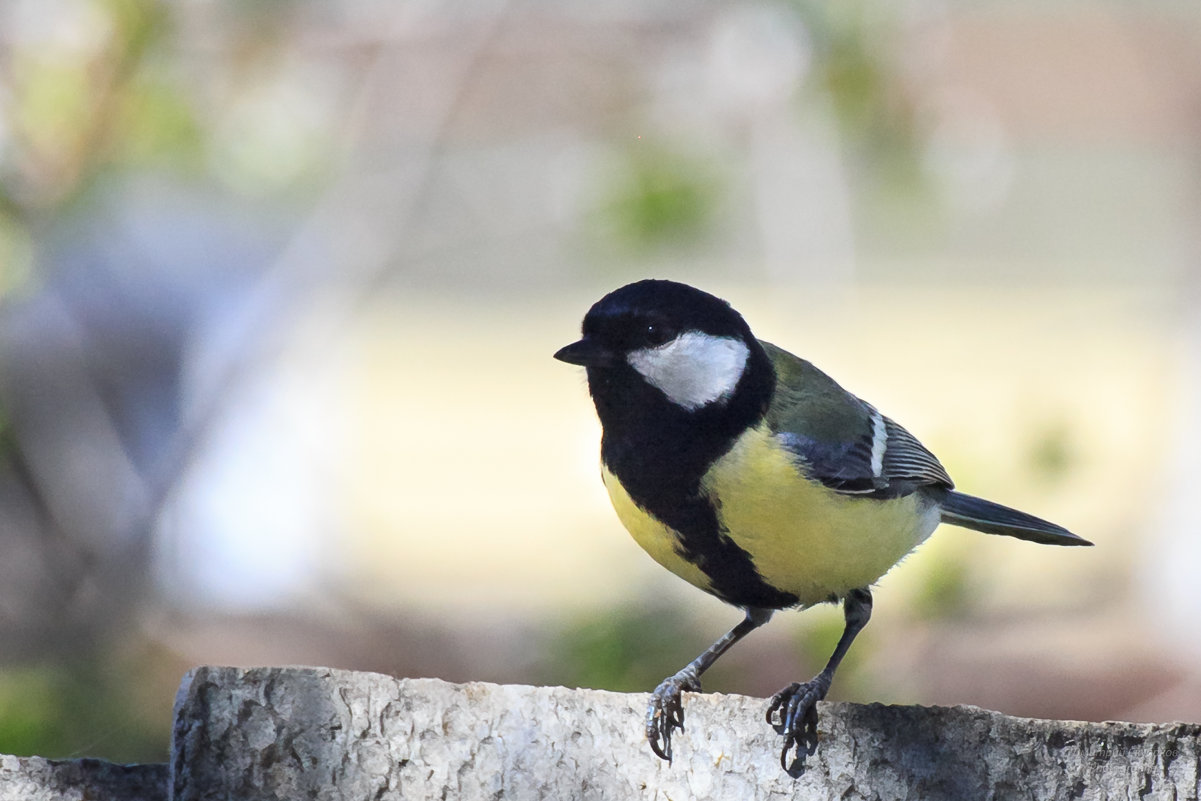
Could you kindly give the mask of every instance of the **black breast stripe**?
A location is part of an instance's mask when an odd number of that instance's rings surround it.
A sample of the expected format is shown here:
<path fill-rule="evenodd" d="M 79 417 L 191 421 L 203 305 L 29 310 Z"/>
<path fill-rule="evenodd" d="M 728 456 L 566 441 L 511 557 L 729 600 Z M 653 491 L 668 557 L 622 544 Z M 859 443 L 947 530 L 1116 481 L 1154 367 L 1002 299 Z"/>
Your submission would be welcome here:
<path fill-rule="evenodd" d="M 743 607 L 784 608 L 797 604 L 796 596 L 773 588 L 764 581 L 748 553 L 734 542 L 722 528 L 713 505 L 700 491 L 700 480 L 709 465 L 727 449 L 733 440 L 729 438 L 718 444 L 709 439 L 708 445 L 720 444 L 721 450 L 709 453 L 710 448 L 699 448 L 697 437 L 692 440 L 693 447 L 678 448 L 656 454 L 655 441 L 681 442 L 670 436 L 663 439 L 647 436 L 609 438 L 607 431 L 602 441 L 602 459 L 609 471 L 617 478 L 638 506 L 675 531 L 679 537 L 677 552 L 685 559 L 699 568 L 710 580 L 712 593 L 726 602 Z"/>

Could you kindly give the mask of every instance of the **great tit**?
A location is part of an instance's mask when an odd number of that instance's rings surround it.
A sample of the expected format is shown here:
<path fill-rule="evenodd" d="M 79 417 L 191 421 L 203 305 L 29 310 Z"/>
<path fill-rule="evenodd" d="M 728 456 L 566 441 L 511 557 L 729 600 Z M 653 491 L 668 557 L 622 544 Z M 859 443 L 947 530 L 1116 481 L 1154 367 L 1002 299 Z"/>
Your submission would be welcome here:
<path fill-rule="evenodd" d="M 553 354 L 557 360 L 586 367 L 589 390 L 602 426 L 601 475 L 619 519 L 649 556 L 681 578 L 745 612 L 745 619 L 651 693 L 645 731 L 654 754 L 671 761 L 673 730 L 683 728 L 682 691 L 701 691 L 700 676 L 733 645 L 781 609 L 843 602 L 845 629 L 824 669 L 809 682 L 789 684 L 770 699 L 766 719 L 783 737 L 781 764 L 788 770 L 791 750 L 799 760 L 816 749 L 817 702 L 825 697 L 838 666 L 872 611 L 871 585 L 933 532 L 940 522 L 1045 544 L 1092 545 L 1064 528 L 1016 510 L 957 491 L 939 460 L 905 429 L 803 359 L 755 337 L 741 315 L 724 300 L 690 286 L 666 280 L 644 280 L 616 289 L 594 304 L 583 319 L 582 338 Z"/>

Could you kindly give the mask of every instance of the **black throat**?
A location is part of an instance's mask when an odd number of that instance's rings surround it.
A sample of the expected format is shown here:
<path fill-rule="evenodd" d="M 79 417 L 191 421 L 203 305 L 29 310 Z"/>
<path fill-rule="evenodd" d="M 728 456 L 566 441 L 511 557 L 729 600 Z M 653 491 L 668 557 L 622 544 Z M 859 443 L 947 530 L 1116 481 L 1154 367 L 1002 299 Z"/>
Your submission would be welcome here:
<path fill-rule="evenodd" d="M 701 492 L 701 480 L 714 461 L 727 452 L 740 435 L 763 420 L 777 381 L 774 369 L 763 347 L 752 338 L 745 370 L 730 399 L 690 411 L 674 404 L 627 364 L 588 368 L 589 387 L 603 428 L 601 452 L 603 465 L 615 475 L 637 505 L 679 534 L 678 552 L 708 575 L 714 594 L 728 602 L 742 607 L 781 608 L 796 604 L 796 596 L 776 590 L 763 581 L 746 551 L 734 543 L 720 526 L 713 503 Z"/>

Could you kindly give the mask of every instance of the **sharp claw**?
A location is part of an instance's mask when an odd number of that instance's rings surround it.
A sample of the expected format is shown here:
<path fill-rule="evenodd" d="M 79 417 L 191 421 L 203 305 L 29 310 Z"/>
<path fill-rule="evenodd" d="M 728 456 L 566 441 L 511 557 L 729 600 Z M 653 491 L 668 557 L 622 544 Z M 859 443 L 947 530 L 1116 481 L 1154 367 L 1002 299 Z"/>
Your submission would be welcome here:
<path fill-rule="evenodd" d="M 649 744 L 653 752 L 660 758 L 670 762 L 670 747 L 665 751 L 660 745 L 659 739 L 660 737 L 658 720 L 661 714 L 661 711 L 652 700 L 648 707 L 645 729 L 645 733 Z"/>
<path fill-rule="evenodd" d="M 699 683 L 694 677 L 678 674 L 663 681 L 651 695 L 648 705 L 646 721 L 646 735 L 651 749 L 657 756 L 671 763 L 672 757 L 671 739 L 674 729 L 684 731 L 684 714 L 681 695 L 684 690 L 700 691 Z"/>
<path fill-rule="evenodd" d="M 815 751 L 818 744 L 818 737 L 817 728 L 818 718 L 816 702 L 811 708 L 806 720 L 807 742 L 810 747 L 810 752 Z"/>
<path fill-rule="evenodd" d="M 799 686 L 799 683 L 794 683 L 774 694 L 771 700 L 765 716 L 766 722 L 774 728 L 780 728 L 784 722 L 784 717 L 782 713 L 779 723 L 773 720 L 773 714 L 782 708 L 786 702 L 790 693 L 795 691 Z"/>
<path fill-rule="evenodd" d="M 789 771 L 789 754 L 794 751 L 798 761 L 805 754 L 815 753 L 818 744 L 816 703 L 824 697 L 825 693 L 821 682 L 815 680 L 804 684 L 794 683 L 772 696 L 767 712 L 767 720 L 783 737 L 783 745 L 780 756 L 781 766 L 785 771 Z M 778 722 L 772 718 L 779 711 Z"/>
<path fill-rule="evenodd" d="M 668 747 L 665 749 L 660 747 L 657 737 L 649 737 L 649 743 L 652 750 L 658 757 L 670 763 L 672 761 L 672 757 L 669 739 L 667 742 Z"/>

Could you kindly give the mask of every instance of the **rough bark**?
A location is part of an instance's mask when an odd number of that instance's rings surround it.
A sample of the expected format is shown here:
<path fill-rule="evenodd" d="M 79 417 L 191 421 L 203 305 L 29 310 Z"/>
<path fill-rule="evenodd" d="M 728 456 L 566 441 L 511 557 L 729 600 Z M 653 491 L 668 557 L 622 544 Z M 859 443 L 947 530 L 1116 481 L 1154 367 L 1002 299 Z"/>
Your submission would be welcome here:
<path fill-rule="evenodd" d="M 169 786 L 169 772 L 166 764 L 136 765 L 118 765 L 95 759 L 83 759 L 58 761 L 35 757 L 0 756 L 0 801 L 167 801 Z"/>
<path fill-rule="evenodd" d="M 177 698 L 171 782 L 175 801 L 218 799 L 676 799 L 696 798 L 903 799 L 1196 799 L 1201 791 L 1201 724 L 1104 724 L 1019 719 L 975 708 L 932 708 L 828 703 L 821 708 L 820 746 L 794 777 L 782 771 L 778 761 L 779 740 L 764 721 L 764 700 L 730 695 L 686 696 L 687 731 L 676 736 L 673 765 L 652 756 L 641 732 L 646 696 L 551 688 L 478 684 L 454 685 L 427 679 L 400 680 L 376 674 L 301 668 L 199 668 L 186 677 Z"/>

